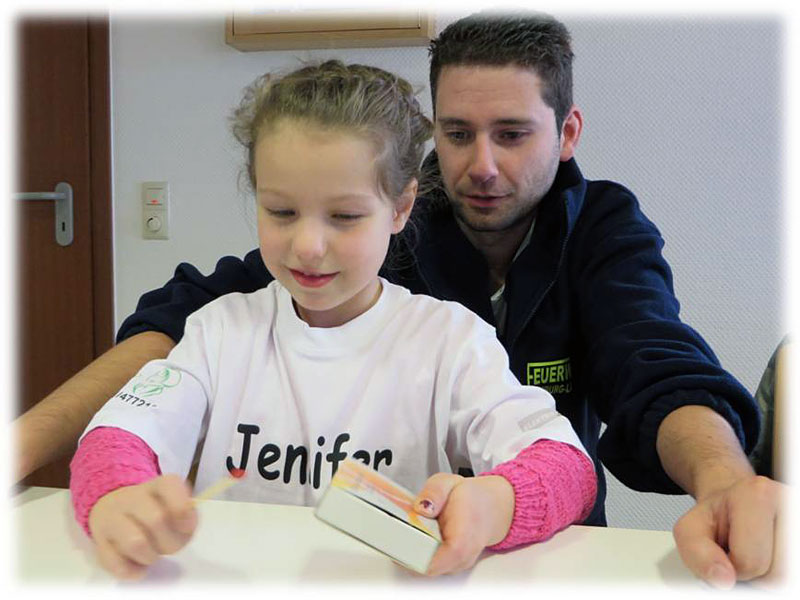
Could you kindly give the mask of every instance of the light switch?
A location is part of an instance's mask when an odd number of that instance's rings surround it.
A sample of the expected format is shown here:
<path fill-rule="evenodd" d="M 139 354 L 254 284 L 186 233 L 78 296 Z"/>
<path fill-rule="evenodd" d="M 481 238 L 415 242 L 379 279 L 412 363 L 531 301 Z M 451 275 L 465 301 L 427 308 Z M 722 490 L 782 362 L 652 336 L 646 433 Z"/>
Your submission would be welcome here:
<path fill-rule="evenodd" d="M 169 239 L 169 182 L 142 182 L 142 235 L 144 239 Z"/>

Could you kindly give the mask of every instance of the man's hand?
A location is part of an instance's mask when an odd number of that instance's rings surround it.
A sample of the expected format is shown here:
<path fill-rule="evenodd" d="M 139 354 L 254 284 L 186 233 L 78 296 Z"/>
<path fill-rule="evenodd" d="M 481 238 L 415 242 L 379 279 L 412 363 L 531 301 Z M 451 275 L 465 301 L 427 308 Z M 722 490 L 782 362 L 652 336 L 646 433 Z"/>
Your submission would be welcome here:
<path fill-rule="evenodd" d="M 675 540 L 680 556 L 689 569 L 699 577 L 717 587 L 730 588 L 738 581 L 752 581 L 757 584 L 776 585 L 785 574 L 784 540 L 786 519 L 784 510 L 786 486 L 767 478 L 755 475 L 733 431 L 725 419 L 707 407 L 688 405 L 677 409 L 665 417 L 658 430 L 657 449 L 664 469 L 673 480 L 696 499 L 697 504 L 678 521 L 673 529 Z"/>
<path fill-rule="evenodd" d="M 473 566 L 486 546 L 498 543 L 504 539 L 511 525 L 514 509 L 514 492 L 510 483 L 502 477 L 492 476 L 465 478 L 455 474 L 437 473 L 429 478 L 417 498 L 414 509 L 421 515 L 438 519 L 441 530 L 443 541 L 433 558 L 426 574 L 432 576 L 461 571 Z"/>
<path fill-rule="evenodd" d="M 768 586 L 777 584 L 785 578 L 785 550 L 783 536 L 785 524 L 783 510 L 785 486 L 765 477 L 753 476 L 739 481 L 727 488 L 698 499 L 698 503 L 675 524 L 673 531 L 678 551 L 683 561 L 696 576 L 719 588 L 731 588 L 738 581 L 748 581 L 758 579 L 757 584 Z"/>

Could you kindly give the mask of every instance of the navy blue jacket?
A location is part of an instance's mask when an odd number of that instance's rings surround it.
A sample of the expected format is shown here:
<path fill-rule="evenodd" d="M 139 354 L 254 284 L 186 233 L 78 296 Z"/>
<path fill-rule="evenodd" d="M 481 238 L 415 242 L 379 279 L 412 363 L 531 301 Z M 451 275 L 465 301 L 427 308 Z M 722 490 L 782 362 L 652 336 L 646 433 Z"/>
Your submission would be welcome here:
<path fill-rule="evenodd" d="M 660 252 L 664 242 L 655 225 L 644 216 L 633 193 L 617 183 L 584 179 L 574 160 L 561 163 L 554 184 L 540 204 L 530 245 L 515 259 L 506 277 L 507 329 L 497 334 L 510 356 L 511 369 L 521 382 L 546 388 L 555 396 L 558 411 L 568 417 L 595 462 L 599 482 L 597 503 L 585 524 L 605 525 L 605 481 L 600 461 L 628 487 L 641 491 L 683 493 L 664 473 L 656 452 L 656 431 L 664 416 L 681 405 L 708 405 L 728 420 L 746 452 L 757 442 L 759 427 L 758 407 L 749 392 L 723 369 L 702 336 L 679 319 L 679 304 L 673 291 L 671 270 Z M 416 292 L 462 303 L 490 323 L 494 323 L 487 261 L 461 232 L 442 192 L 433 192 L 417 201 L 417 239 L 401 238 L 394 243 L 395 259 L 385 264 L 381 275 Z M 257 249 L 242 259 L 222 257 L 212 275 L 204 276 L 190 264 L 182 263 L 165 287 L 142 295 L 135 313 L 122 324 L 117 340 L 148 330 L 162 331 L 177 341 L 182 337 L 185 319 L 191 312 L 220 295 L 234 291 L 249 292 L 265 286 L 271 279 Z M 436 168 L 434 152 L 426 162 Z M 600 438 L 601 421 L 608 425 Z"/>

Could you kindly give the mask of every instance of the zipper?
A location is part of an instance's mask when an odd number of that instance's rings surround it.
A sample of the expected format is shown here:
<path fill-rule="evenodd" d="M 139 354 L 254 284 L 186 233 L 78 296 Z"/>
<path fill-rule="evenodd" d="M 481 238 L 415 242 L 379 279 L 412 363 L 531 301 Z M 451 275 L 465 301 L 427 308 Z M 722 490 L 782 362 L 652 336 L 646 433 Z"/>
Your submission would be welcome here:
<path fill-rule="evenodd" d="M 564 202 L 565 213 L 565 217 L 567 232 L 563 241 L 559 261 L 554 276 L 545 290 L 541 295 L 538 302 L 530 312 L 516 335 L 507 348 L 507 352 L 510 356 L 514 346 L 520 335 L 525 330 L 540 306 L 544 298 L 549 292 L 553 286 L 561 270 L 565 255 L 566 247 L 571 235 L 571 231 L 568 226 L 568 217 L 566 207 L 566 199 Z"/>

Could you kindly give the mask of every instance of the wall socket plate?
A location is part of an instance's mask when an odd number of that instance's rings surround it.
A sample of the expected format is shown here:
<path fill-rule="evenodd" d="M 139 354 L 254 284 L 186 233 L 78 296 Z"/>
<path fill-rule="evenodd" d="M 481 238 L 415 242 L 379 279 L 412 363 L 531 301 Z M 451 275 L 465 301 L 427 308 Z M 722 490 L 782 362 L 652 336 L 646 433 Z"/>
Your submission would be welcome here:
<path fill-rule="evenodd" d="M 142 238 L 147 239 L 169 239 L 169 182 L 151 182 L 142 182 Z"/>

